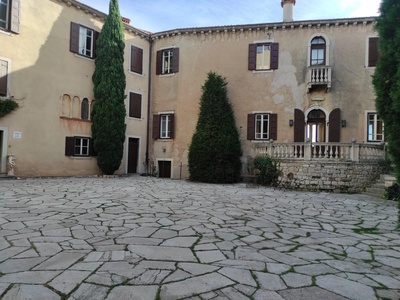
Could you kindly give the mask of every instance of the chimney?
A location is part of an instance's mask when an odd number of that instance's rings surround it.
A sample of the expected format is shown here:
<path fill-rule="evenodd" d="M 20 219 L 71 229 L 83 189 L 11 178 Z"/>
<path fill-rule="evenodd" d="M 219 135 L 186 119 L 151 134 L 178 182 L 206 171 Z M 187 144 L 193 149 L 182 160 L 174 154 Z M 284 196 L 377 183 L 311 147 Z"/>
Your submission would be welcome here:
<path fill-rule="evenodd" d="M 283 22 L 293 22 L 293 18 L 294 6 L 296 2 L 296 0 L 281 0 L 281 5 L 283 8 Z"/>
<path fill-rule="evenodd" d="M 122 18 L 122 22 L 129 25 L 131 21 L 130 19 L 125 17 L 120 17 Z"/>

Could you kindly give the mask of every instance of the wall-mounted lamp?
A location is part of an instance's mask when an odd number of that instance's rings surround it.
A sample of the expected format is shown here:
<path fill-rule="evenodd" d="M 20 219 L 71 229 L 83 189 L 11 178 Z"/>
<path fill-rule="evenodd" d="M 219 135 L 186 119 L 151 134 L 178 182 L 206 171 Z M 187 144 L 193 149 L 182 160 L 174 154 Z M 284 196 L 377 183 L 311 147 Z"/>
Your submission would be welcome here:
<path fill-rule="evenodd" d="M 295 120 L 291 119 L 289 121 L 289 126 L 293 127 L 292 126 L 294 125 L 294 121 Z"/>
<path fill-rule="evenodd" d="M 346 127 L 347 125 L 347 124 L 346 120 L 341 120 L 341 127 Z"/>

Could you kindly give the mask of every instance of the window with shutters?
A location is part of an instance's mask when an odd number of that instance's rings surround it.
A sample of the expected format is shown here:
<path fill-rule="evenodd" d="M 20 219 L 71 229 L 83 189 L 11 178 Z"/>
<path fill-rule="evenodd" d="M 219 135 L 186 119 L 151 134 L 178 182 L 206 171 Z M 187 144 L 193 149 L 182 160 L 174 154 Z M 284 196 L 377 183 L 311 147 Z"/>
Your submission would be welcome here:
<path fill-rule="evenodd" d="M 153 135 L 152 135 L 154 139 L 173 139 L 174 137 L 174 123 L 175 118 L 173 113 L 162 113 L 160 114 L 154 114 L 153 117 Z"/>
<path fill-rule="evenodd" d="M 89 137 L 83 137 L 75 136 L 73 137 L 66 137 L 65 154 L 66 156 L 83 157 L 95 156 L 96 155 L 93 148 L 93 139 Z"/>
<path fill-rule="evenodd" d="M 90 58 L 95 58 L 95 44 L 99 33 L 91 29 L 76 23 L 71 22 L 70 43 L 70 51 L 79 55 L 84 56 Z"/>
<path fill-rule="evenodd" d="M 368 37 L 367 54 L 367 66 L 370 67 L 375 67 L 378 61 L 379 57 L 379 51 L 378 46 L 379 38 L 377 37 L 370 37 L 369 39 Z"/>
<path fill-rule="evenodd" d="M 265 113 L 257 113 L 253 114 L 248 114 L 248 123 L 247 140 L 271 140 L 269 139 L 277 140 L 277 114 Z"/>
<path fill-rule="evenodd" d="M 130 94 L 129 101 L 129 117 L 133 118 L 137 118 L 139 119 L 141 118 L 142 104 L 142 95 L 140 94 L 135 93 L 131 92 Z"/>
<path fill-rule="evenodd" d="M 20 21 L 20 0 L 0 0 L 0 29 L 3 30 L 10 31 L 15 33 L 19 33 Z"/>
<path fill-rule="evenodd" d="M 249 46 L 248 69 L 251 70 L 260 71 L 278 69 L 279 53 L 279 43 L 260 43 L 258 44 L 250 44 Z"/>
<path fill-rule="evenodd" d="M 8 61 L 0 59 L 0 97 L 7 97 L 8 95 L 8 78 L 9 74 L 8 65 L 9 65 Z"/>
<path fill-rule="evenodd" d="M 139 48 L 135 46 L 131 46 L 131 56 L 130 67 L 130 71 L 139 74 L 143 74 L 143 49 Z"/>
<path fill-rule="evenodd" d="M 156 70 L 156 74 L 159 75 L 164 75 L 176 73 L 179 71 L 179 48 L 173 48 L 169 49 L 166 49 L 157 51 Z"/>
<path fill-rule="evenodd" d="M 367 116 L 367 141 L 370 142 L 379 142 L 384 141 L 384 125 L 382 120 L 378 114 L 376 113 L 368 113 Z"/>

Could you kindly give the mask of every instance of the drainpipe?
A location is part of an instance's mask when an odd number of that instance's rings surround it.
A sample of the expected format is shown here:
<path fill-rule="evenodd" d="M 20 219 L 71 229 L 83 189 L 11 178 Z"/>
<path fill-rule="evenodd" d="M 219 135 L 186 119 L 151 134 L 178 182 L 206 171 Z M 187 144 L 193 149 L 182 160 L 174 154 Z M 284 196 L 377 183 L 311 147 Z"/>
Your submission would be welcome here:
<path fill-rule="evenodd" d="M 149 59 L 148 80 L 148 94 L 147 115 L 147 124 L 146 145 L 146 169 L 147 167 L 146 173 L 149 174 L 149 150 L 150 130 L 150 112 L 151 104 L 150 106 L 151 94 L 151 88 L 152 86 L 151 81 L 152 83 L 151 79 L 152 71 L 151 73 L 152 67 L 152 55 L 153 41 L 151 37 L 150 37 L 149 41 L 150 45 L 149 50 Z"/>

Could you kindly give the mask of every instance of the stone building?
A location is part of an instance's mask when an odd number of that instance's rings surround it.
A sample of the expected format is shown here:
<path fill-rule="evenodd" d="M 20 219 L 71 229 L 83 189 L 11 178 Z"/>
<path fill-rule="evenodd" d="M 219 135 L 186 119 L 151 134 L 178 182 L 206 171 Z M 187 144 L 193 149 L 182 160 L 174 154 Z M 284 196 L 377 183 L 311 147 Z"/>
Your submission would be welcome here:
<path fill-rule="evenodd" d="M 201 88 L 209 71 L 215 71 L 228 80 L 228 96 L 234 108 L 237 125 L 240 130 L 243 152 L 243 173 L 248 172 L 253 158 L 261 152 L 291 160 L 305 160 L 322 159 L 326 161 L 357 162 L 383 157 L 378 145 L 383 139 L 383 125 L 375 111 L 374 94 L 371 79 L 378 58 L 376 34 L 373 17 L 303 21 L 293 21 L 295 0 L 282 0 L 283 22 L 179 29 L 150 33 L 125 24 L 126 49 L 125 53 L 127 125 L 124 157 L 117 174 L 150 172 L 154 169 L 160 177 L 187 178 L 188 149 L 197 121 Z M 19 109 L 0 120 L 1 172 L 6 173 L 6 155 L 14 154 L 16 161 L 15 172 L 17 176 L 47 176 L 99 174 L 95 158 L 91 156 L 90 109 L 94 103 L 91 76 L 94 69 L 95 39 L 104 22 L 106 15 L 77 1 L 53 0 L 10 0 L 6 3 L 7 19 L 0 22 L 0 55 L 2 83 L 6 82 L 6 91 L 1 96 L 14 98 L 20 105 Z"/>

